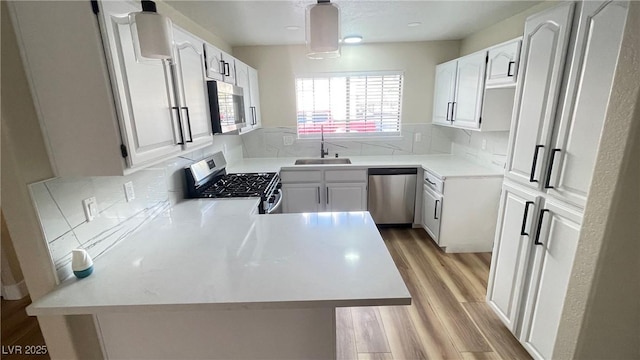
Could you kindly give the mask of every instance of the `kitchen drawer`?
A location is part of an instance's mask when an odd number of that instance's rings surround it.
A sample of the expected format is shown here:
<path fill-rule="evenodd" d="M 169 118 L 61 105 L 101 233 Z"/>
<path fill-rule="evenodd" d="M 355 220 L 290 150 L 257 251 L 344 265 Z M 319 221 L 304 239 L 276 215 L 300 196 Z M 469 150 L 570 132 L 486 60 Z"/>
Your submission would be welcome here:
<path fill-rule="evenodd" d="M 330 182 L 367 182 L 367 173 L 366 169 L 361 169 L 355 170 L 325 170 L 325 181 Z"/>
<path fill-rule="evenodd" d="M 424 171 L 424 184 L 431 189 L 441 194 L 443 194 L 444 188 L 444 182 L 438 177 L 428 172 L 429 171 Z"/>
<path fill-rule="evenodd" d="M 316 182 L 322 182 L 322 170 L 305 170 L 303 171 L 281 171 L 280 176 L 282 183 L 293 183 Z"/>

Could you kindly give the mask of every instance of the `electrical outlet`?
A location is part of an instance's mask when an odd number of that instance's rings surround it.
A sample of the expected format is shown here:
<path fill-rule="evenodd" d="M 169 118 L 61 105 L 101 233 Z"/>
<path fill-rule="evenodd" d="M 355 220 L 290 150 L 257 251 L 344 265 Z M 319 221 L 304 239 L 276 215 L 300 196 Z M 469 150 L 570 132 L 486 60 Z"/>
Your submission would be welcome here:
<path fill-rule="evenodd" d="M 283 143 L 285 146 L 289 146 L 293 145 L 294 141 L 294 140 L 293 136 L 289 135 L 284 135 L 283 138 Z"/>
<path fill-rule="evenodd" d="M 483 138 L 481 148 L 482 150 L 486 150 L 487 146 L 487 142 L 485 138 L 484 140 Z"/>
<path fill-rule="evenodd" d="M 82 202 L 85 215 L 87 223 L 95 219 L 98 215 L 98 206 L 97 201 L 95 197 L 89 197 L 91 198 L 84 199 Z"/>
<path fill-rule="evenodd" d="M 420 133 L 415 133 L 414 136 L 414 142 L 421 142 L 422 138 L 422 134 Z"/>
<path fill-rule="evenodd" d="M 129 181 L 123 185 L 124 187 L 126 201 L 129 202 L 135 199 L 135 195 L 134 188 L 132 181 Z"/>

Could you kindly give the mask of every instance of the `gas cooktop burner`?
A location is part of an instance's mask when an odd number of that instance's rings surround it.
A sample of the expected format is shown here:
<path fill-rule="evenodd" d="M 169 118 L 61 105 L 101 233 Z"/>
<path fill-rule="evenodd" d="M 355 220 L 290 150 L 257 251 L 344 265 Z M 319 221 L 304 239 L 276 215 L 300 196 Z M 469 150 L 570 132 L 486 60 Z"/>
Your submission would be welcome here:
<path fill-rule="evenodd" d="M 259 197 L 263 195 L 268 188 L 272 180 L 275 176 L 275 173 L 242 173 L 238 174 L 226 174 L 222 176 L 210 185 L 202 194 L 206 197 L 220 198 L 239 197 Z"/>

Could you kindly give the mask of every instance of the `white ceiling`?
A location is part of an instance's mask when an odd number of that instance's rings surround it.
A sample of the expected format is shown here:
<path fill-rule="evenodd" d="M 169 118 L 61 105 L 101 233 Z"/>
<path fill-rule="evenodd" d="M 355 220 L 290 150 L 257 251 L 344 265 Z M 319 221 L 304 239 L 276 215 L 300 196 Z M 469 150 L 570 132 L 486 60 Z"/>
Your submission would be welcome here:
<path fill-rule="evenodd" d="M 477 31 L 522 11 L 541 1 L 471 1 L 381 0 L 333 0 L 341 9 L 342 36 L 362 35 L 365 42 L 391 42 L 406 41 L 451 40 L 461 39 Z M 231 46 L 264 45 L 303 44 L 305 39 L 305 8 L 317 1 L 301 0 L 280 1 L 264 0 L 259 1 L 231 0 L 224 1 L 216 0 L 200 1 L 174 0 L 166 1 L 169 5 L 228 42 Z M 406 26 L 411 22 L 422 22 L 421 26 L 413 27 Z M 299 30 L 292 31 L 284 28 L 288 26 L 298 26 Z"/>

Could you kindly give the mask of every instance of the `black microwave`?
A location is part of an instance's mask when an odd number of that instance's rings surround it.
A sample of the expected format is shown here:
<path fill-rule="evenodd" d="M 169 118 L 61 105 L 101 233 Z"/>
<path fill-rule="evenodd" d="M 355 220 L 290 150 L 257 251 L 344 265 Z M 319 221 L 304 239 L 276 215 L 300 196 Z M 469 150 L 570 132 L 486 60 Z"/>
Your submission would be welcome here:
<path fill-rule="evenodd" d="M 219 81 L 209 80 L 207 83 L 208 94 L 213 133 L 215 134 L 234 133 L 238 133 L 240 129 L 246 125 L 246 121 L 244 109 L 243 89 L 230 84 Z"/>

